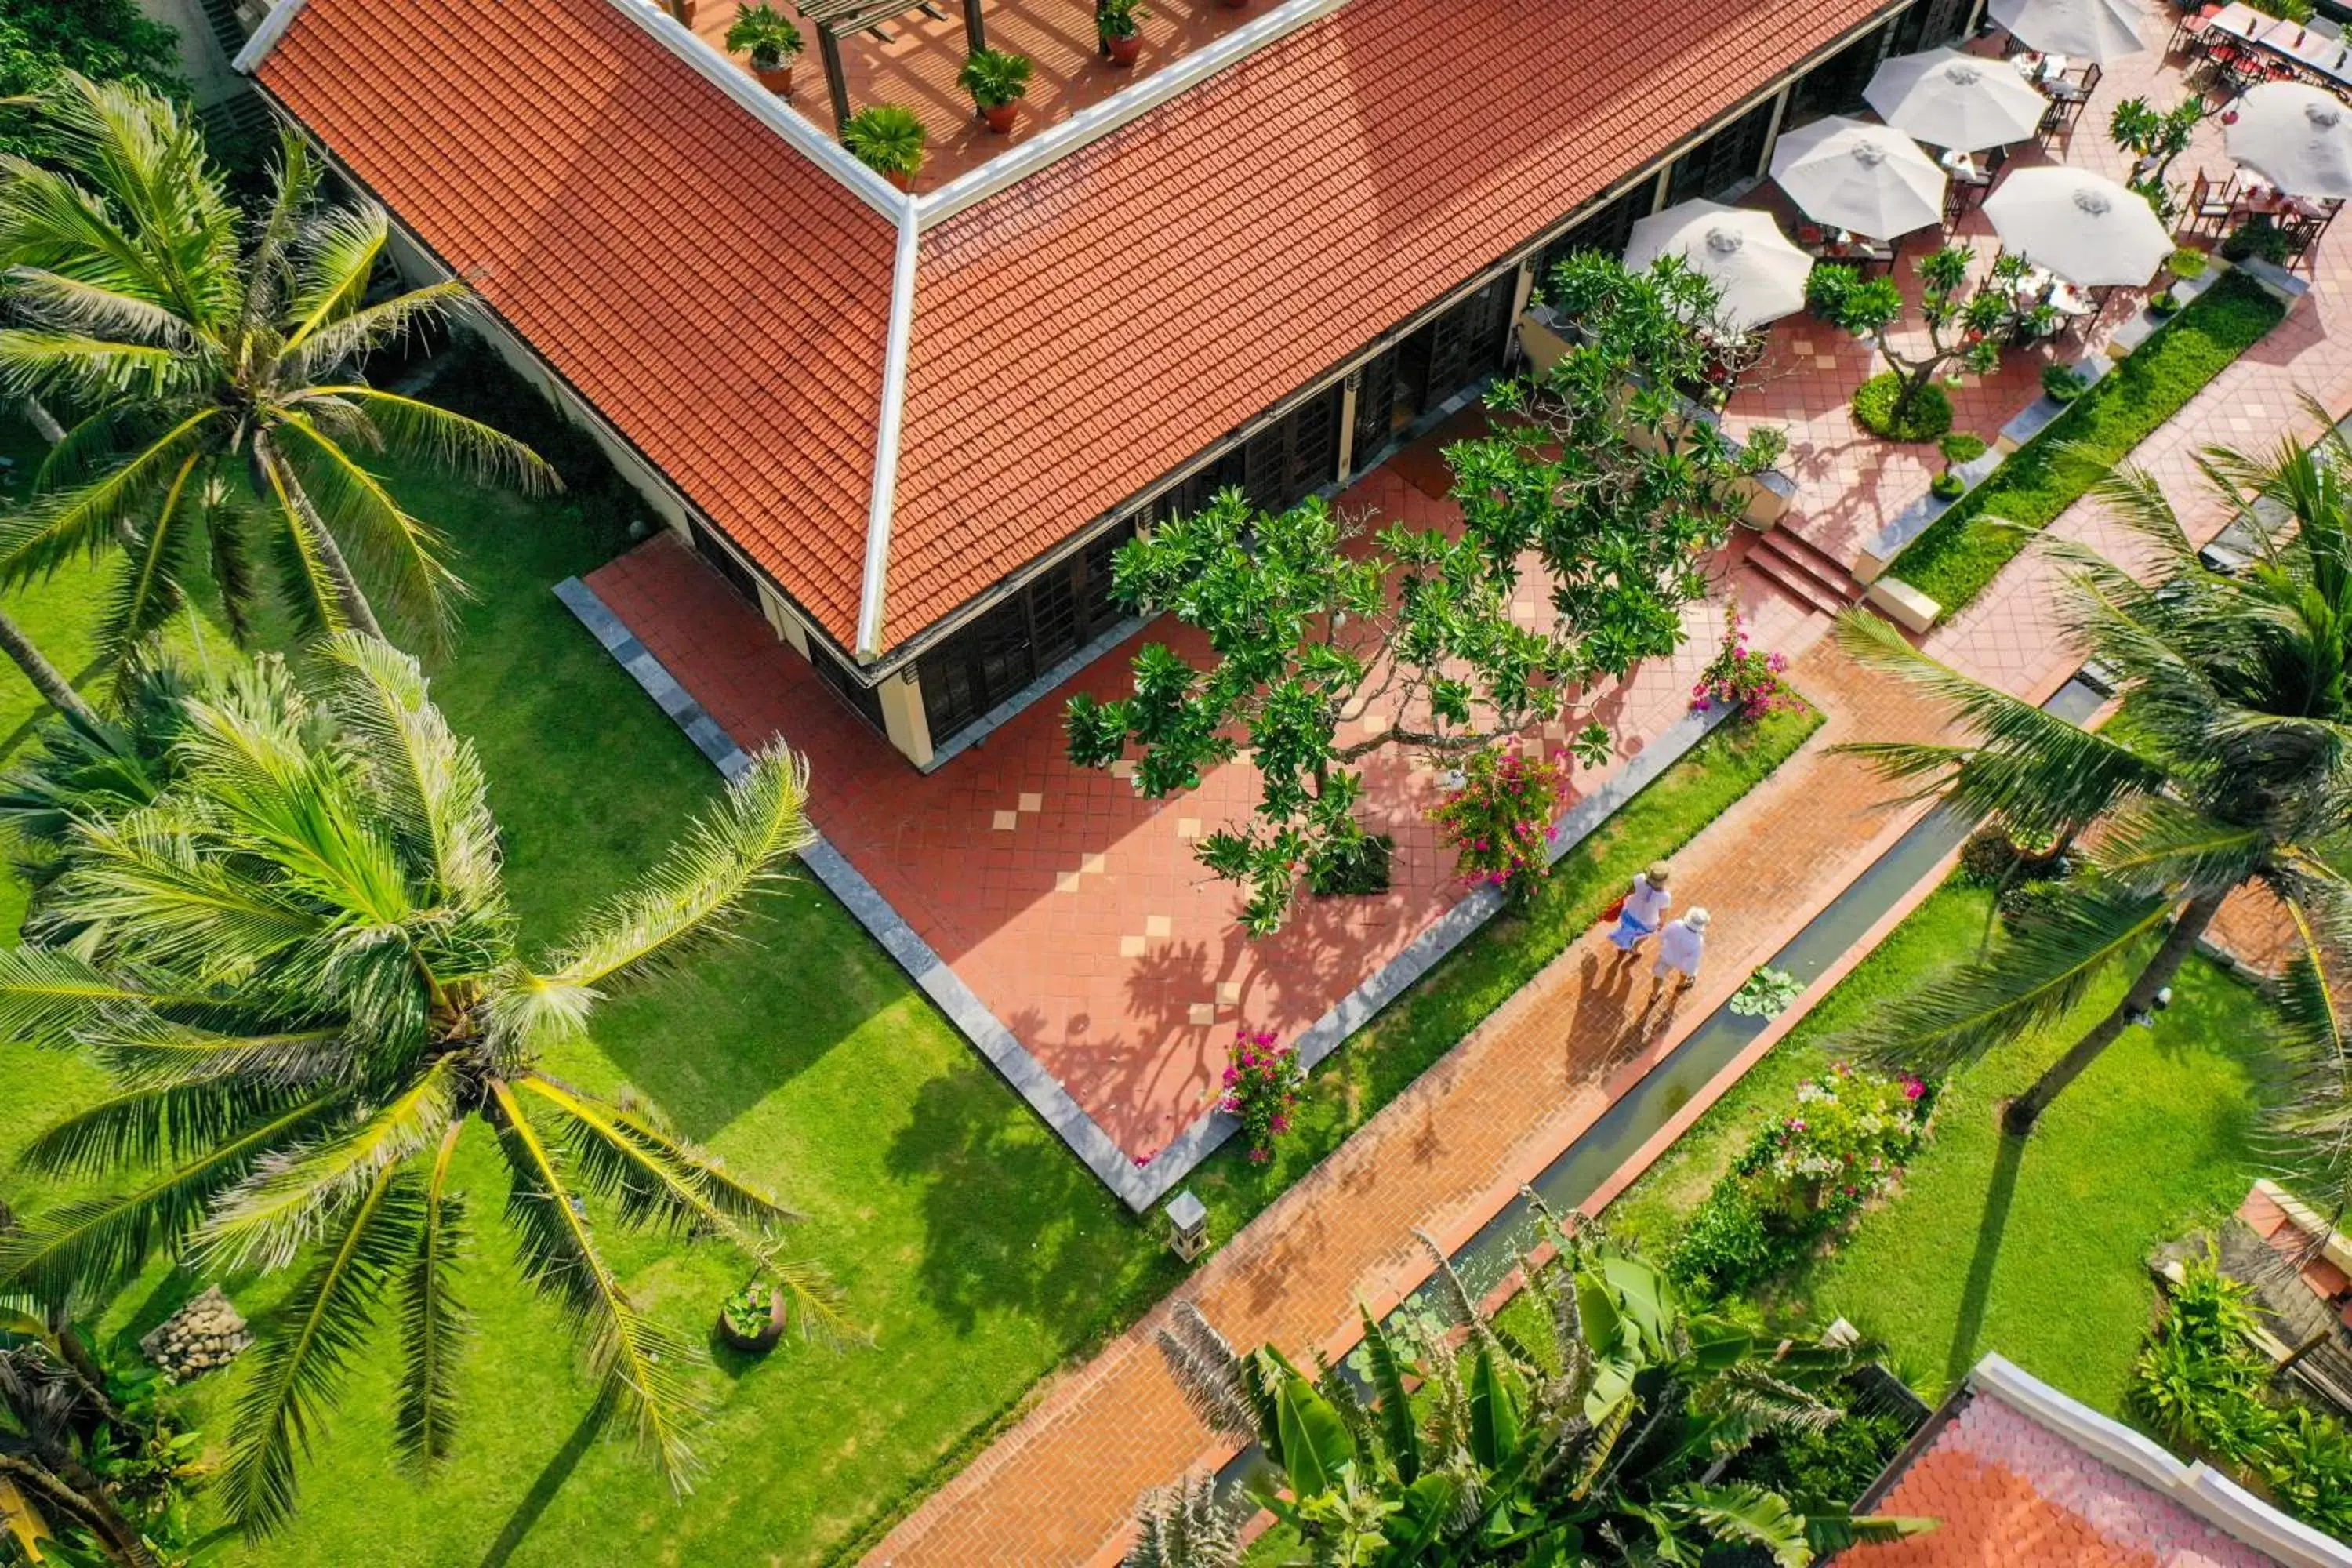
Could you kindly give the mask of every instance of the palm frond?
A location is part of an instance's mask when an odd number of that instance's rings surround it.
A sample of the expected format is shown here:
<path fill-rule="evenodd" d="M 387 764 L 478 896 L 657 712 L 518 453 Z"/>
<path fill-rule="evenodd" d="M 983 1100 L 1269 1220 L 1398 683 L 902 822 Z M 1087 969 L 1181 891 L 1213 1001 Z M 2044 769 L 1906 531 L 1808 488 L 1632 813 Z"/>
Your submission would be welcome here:
<path fill-rule="evenodd" d="M 2149 795 L 2126 802 L 2107 818 L 2089 847 L 2088 859 L 2100 876 L 2129 893 L 2147 896 L 2165 894 L 2177 899 L 2192 891 L 2218 891 L 2233 888 L 2257 873 L 2272 848 L 2271 837 L 2258 827 L 2216 821 L 2184 803 L 2168 796 Z"/>
<path fill-rule="evenodd" d="M 5 273 L 12 301 L 21 319 L 62 335 L 90 337 L 185 354 L 196 349 L 197 339 L 185 319 L 169 308 L 144 298 L 37 267 L 16 266 Z"/>
<path fill-rule="evenodd" d="M 2052 1024 L 2077 1005 L 2099 977 L 2162 930 L 2174 904 L 2172 899 L 2066 887 L 2050 902 L 2013 922 L 1990 956 L 1928 984 L 1892 1005 L 1858 1033 L 1863 1048 L 1883 1059 L 1939 1070 L 2006 1039 Z"/>
<path fill-rule="evenodd" d="M 763 750 L 731 784 L 717 812 L 700 818 L 641 884 L 592 912 L 571 945 L 555 955 L 545 973 L 519 981 L 500 1001 L 504 1026 L 517 1037 L 531 1038 L 545 1030 L 575 1031 L 606 987 L 674 965 L 725 934 L 749 894 L 777 879 L 781 862 L 814 840 L 804 816 L 808 771 L 804 761 L 778 743 Z"/>
<path fill-rule="evenodd" d="M 108 822 L 84 822 L 72 835 L 68 868 L 57 882 L 58 893 L 85 921 L 106 928 L 110 942 L 156 964 L 185 969 L 194 975 L 236 979 L 250 974 L 257 965 L 323 934 L 329 923 L 320 913 L 291 900 L 284 890 L 258 884 L 218 856 L 208 853 L 186 823 L 165 809 L 152 806 Z"/>
<path fill-rule="evenodd" d="M 284 368 L 289 381 L 301 384 L 332 374 L 379 349 L 405 342 L 421 326 L 446 320 L 461 310 L 472 291 L 460 280 L 451 279 L 415 288 L 304 331 L 289 348 Z M 323 391 L 305 395 L 304 401 L 312 395 L 336 395 Z"/>
<path fill-rule="evenodd" d="M 231 1517 L 250 1535 L 264 1535 L 282 1525 L 292 1514 L 297 1489 L 296 1466 L 308 1455 L 315 1434 L 336 1407 L 349 1362 L 364 1339 L 385 1286 L 414 1249 L 423 1223 L 423 1204 L 415 1173 L 390 1165 L 377 1171 L 341 1222 L 331 1244 L 310 1268 L 255 1346 L 256 1368 L 237 1401 L 230 1457 L 217 1487 Z"/>
<path fill-rule="evenodd" d="M 150 987 L 137 972 L 106 972 L 72 951 L 27 943 L 0 947 L 0 1037 L 49 1048 L 72 1048 L 79 1044 L 81 1033 L 112 1010 L 199 1003 L 209 998 L 204 993 L 170 986 Z"/>
<path fill-rule="evenodd" d="M 423 1194 L 423 1211 L 415 1247 L 401 1280 L 403 1366 L 394 1415 L 394 1443 L 422 1468 L 427 1468 L 446 1456 L 454 1439 L 457 1413 L 457 1373 L 463 1344 L 471 1332 L 470 1316 L 453 1292 L 453 1277 L 466 1237 L 464 1204 L 458 1195 L 447 1190 L 449 1167 L 463 1124 L 455 1122 L 445 1134 Z"/>
<path fill-rule="evenodd" d="M 1763 1487 L 1748 1484 L 1714 1485 L 1686 1483 L 1674 1489 L 1665 1499 L 1667 1508 L 1684 1513 L 1712 1539 L 1726 1545 L 1751 1547 L 1769 1554 L 1778 1568 L 1808 1568 L 1814 1559 L 1804 1520 L 1782 1498 Z"/>
<path fill-rule="evenodd" d="M 190 452 L 165 488 L 153 514 L 132 536 L 130 555 L 110 590 L 96 632 L 100 647 L 120 657 L 161 629 L 186 601 L 184 587 L 193 553 L 186 517 L 189 487 L 205 458 L 201 452 Z"/>
<path fill-rule="evenodd" d="M 73 488 L 42 495 L 0 522 L 0 584 L 13 584 L 46 575 L 79 556 L 93 557 L 117 545 L 119 529 L 141 521 L 145 509 L 184 473 L 189 458 L 200 454 L 207 426 L 223 416 L 218 408 L 206 408 L 189 415 L 143 448 L 96 478 Z"/>
<path fill-rule="evenodd" d="M 418 399 L 363 384 L 351 384 L 310 388 L 305 397 L 343 399 L 361 408 L 389 449 L 403 456 L 425 459 L 457 476 L 536 496 L 562 489 L 559 475 L 530 447 L 492 426 Z"/>
<path fill-rule="evenodd" d="M 455 736 L 428 695 L 428 686 L 415 659 L 381 641 L 346 634 L 327 645 L 326 655 L 350 675 L 336 684 L 336 709 L 343 732 L 357 743 L 374 786 L 371 795 L 410 844 L 413 859 L 432 868 L 433 877 L 448 895 L 469 902 L 492 900 L 499 893 L 499 847 L 479 761 L 471 742 Z"/>
<path fill-rule="evenodd" d="M 452 628 L 456 602 L 466 591 L 441 558 L 445 542 L 437 532 L 403 510 L 383 483 L 306 417 L 289 412 L 276 422 L 275 436 L 283 438 L 281 461 L 292 464 L 319 525 L 359 561 L 374 594 L 382 594 L 396 616 L 436 643 L 445 641 Z"/>
<path fill-rule="evenodd" d="M 2268 987 L 2275 1009 L 2275 1044 L 2292 1077 L 2294 1095 L 2273 1118 L 2285 1135 L 2294 1166 L 2342 1190 L 2352 1190 L 2352 1015 L 2347 1015 L 2346 998 L 2352 995 L 2352 900 L 2331 872 L 2325 877 L 2273 876 L 2268 882 L 2292 921 L 2295 951 L 2282 976 Z"/>
<path fill-rule="evenodd" d="M 320 331 L 349 319 L 363 301 L 390 236 L 389 219 L 382 206 L 370 203 L 335 209 L 306 226 L 302 231 L 296 292 L 289 302 L 284 352 L 298 355 Z"/>
<path fill-rule="evenodd" d="M 310 641 L 322 641 L 348 630 L 352 621 L 339 582 L 328 563 L 318 536 L 322 528 L 297 489 L 286 467 L 265 457 L 266 440 L 258 435 L 248 448 L 248 476 L 256 495 L 261 498 L 274 523 L 268 536 L 279 579 L 289 586 L 288 607 L 299 631 Z"/>
<path fill-rule="evenodd" d="M 344 1028 L 340 1024 L 304 1028 L 265 1028 L 254 1033 L 208 1027 L 144 1011 L 110 1018 L 81 1032 L 79 1040 L 117 1081 L 128 1088 L 156 1089 L 240 1079 L 271 1086 L 308 1087 L 343 1077 L 354 1063 Z"/>
<path fill-rule="evenodd" d="M 196 1156 L 241 1136 L 247 1129 L 276 1119 L 310 1098 L 298 1088 L 256 1080 L 216 1079 L 125 1088 L 57 1120 L 26 1143 L 16 1158 L 24 1168 L 51 1176 L 104 1177 Z"/>
<path fill-rule="evenodd" d="M 697 1467 L 684 1427 L 705 1408 L 684 1374 L 695 1359 L 691 1348 L 640 1313 L 615 1279 L 594 1243 L 583 1209 L 572 1194 L 554 1153 L 524 1115 L 510 1087 L 495 1078 L 488 1083 L 499 1142 L 513 1178 L 504 1215 L 516 1238 L 520 1264 L 530 1281 L 562 1310 L 573 1331 L 583 1339 L 592 1369 L 600 1377 L 600 1399 L 630 1418 L 637 1437 L 677 1492 L 688 1491 Z"/>

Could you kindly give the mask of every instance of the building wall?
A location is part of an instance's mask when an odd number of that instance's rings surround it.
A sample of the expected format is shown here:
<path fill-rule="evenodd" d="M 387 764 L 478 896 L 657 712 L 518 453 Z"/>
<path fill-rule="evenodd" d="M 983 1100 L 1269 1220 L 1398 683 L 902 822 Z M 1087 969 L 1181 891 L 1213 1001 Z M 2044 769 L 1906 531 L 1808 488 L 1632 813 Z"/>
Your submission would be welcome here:
<path fill-rule="evenodd" d="M 208 14 L 200 0 L 137 0 L 142 12 L 174 30 L 178 36 L 183 71 L 200 108 L 208 108 L 251 94 L 251 82 L 233 68 L 234 43 L 250 33 L 268 6 L 259 0 L 224 0 L 219 21 Z"/>

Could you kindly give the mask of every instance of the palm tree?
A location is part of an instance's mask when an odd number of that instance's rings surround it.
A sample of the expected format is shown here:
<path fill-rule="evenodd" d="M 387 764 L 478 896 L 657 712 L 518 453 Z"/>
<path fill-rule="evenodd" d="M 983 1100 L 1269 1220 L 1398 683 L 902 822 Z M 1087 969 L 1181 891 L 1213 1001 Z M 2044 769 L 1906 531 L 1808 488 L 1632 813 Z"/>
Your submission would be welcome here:
<path fill-rule="evenodd" d="M 2352 446 L 2332 432 L 2312 447 L 2287 442 L 2268 460 L 2213 447 L 2200 460 L 2205 484 L 2233 511 L 2252 494 L 2255 559 L 2242 574 L 2205 566 L 2153 476 L 2126 468 L 2095 489 L 2153 561 L 2150 587 L 2077 543 L 2042 541 L 2067 570 L 2062 613 L 2075 649 L 2104 667 L 2121 702 L 2101 730 L 2085 730 L 1928 659 L 1877 618 L 1850 612 L 1840 638 L 1859 659 L 1917 683 L 1949 704 L 1965 739 L 1960 744 L 1883 743 L 1849 748 L 1969 815 L 1995 816 L 2015 832 L 2076 840 L 2080 867 L 2038 910 L 2009 922 L 1984 957 L 1883 1013 L 1865 1044 L 1912 1064 L 1937 1068 L 2066 1016 L 2099 981 L 2119 968 L 2133 973 L 2124 995 L 2006 1110 L 2005 1126 L 2018 1135 L 2135 1020 L 2148 1016 L 2230 893 L 2244 886 L 2267 887 L 2292 918 L 2297 953 L 2279 993 L 2293 1050 L 2314 1077 L 2311 1126 L 2336 1129 L 2323 1151 L 2331 1161 L 2352 1137 L 2341 1080 L 2347 1038 L 2336 1008 L 2352 941 L 2352 889 L 2327 858 L 2352 819 L 2352 494 L 2346 480 Z"/>
<path fill-rule="evenodd" d="M 64 713 L 95 724 L 98 716 L 72 686 L 69 680 L 53 666 L 28 634 L 4 611 L 0 611 L 0 649 L 16 664 L 42 699 Z"/>
<path fill-rule="evenodd" d="M 533 491 L 553 486 L 554 475 L 529 447 L 476 421 L 362 382 L 355 367 L 369 353 L 457 308 L 467 291 L 454 279 L 370 301 L 390 233 L 381 207 L 322 205 L 320 165 L 302 140 L 287 133 L 258 217 L 244 222 L 186 108 L 136 87 L 68 76 L 38 101 L 56 166 L 0 158 L 0 263 L 14 324 L 0 331 L 0 393 L 39 396 L 76 420 L 40 468 L 34 500 L 0 529 L 0 584 L 45 574 L 73 557 L 121 549 L 126 558 L 101 619 L 101 646 L 118 654 L 153 632 L 182 601 L 198 561 L 206 563 L 236 635 L 247 637 L 257 589 L 253 550 L 260 531 L 299 623 L 317 636 L 349 628 L 383 636 L 362 572 L 398 621 L 435 638 L 446 633 L 458 584 L 436 531 L 406 510 L 358 454 L 384 453 Z"/>
<path fill-rule="evenodd" d="M 69 829 L 61 868 L 19 949 L 0 952 L 0 1035 L 91 1052 L 114 1078 L 113 1094 L 35 1137 L 23 1158 L 41 1172 L 126 1178 L 110 1195 L 60 1205 L 0 1241 L 0 1287 L 47 1300 L 121 1284 L 161 1247 L 215 1269 L 304 1268 L 283 1310 L 262 1328 L 221 1486 L 231 1514 L 256 1531 L 282 1522 L 294 1502 L 296 1459 L 335 1405 L 343 1373 L 388 1291 L 399 1299 L 403 1366 L 394 1429 L 402 1449 L 426 1465 L 446 1453 L 456 1424 L 456 1365 L 467 1326 L 454 1289 L 465 1205 L 451 1183 L 453 1154 L 468 1126 L 486 1128 L 511 1174 L 504 1215 L 520 1268 L 583 1342 L 604 1408 L 625 1415 L 677 1487 L 688 1484 L 695 1349 L 635 1306 L 599 1250 L 586 1199 L 607 1200 L 624 1224 L 724 1238 L 785 1289 L 804 1331 L 838 1330 L 839 1310 L 814 1273 L 779 1254 L 772 1233 L 791 1211 L 668 1130 L 650 1105 L 593 1097 L 540 1067 L 548 1047 L 580 1035 L 604 995 L 676 965 L 714 937 L 811 835 L 803 816 L 805 767 L 781 747 L 764 752 L 643 883 L 608 900 L 542 963 L 526 961 L 500 876 L 498 839 L 475 752 L 443 721 L 414 660 L 381 642 L 347 632 L 322 645 L 322 674 L 305 688 L 270 656 L 187 695 L 167 767 L 118 774 L 103 792 L 67 769 L 90 806 Z"/>
<path fill-rule="evenodd" d="M 1685 1307 L 1663 1271 L 1611 1244 L 1589 1221 L 1557 1222 L 1528 1194 L 1558 1258 L 1525 1267 L 1526 1288 L 1537 1309 L 1507 1331 L 1491 1320 L 1424 1235 L 1466 1339 L 1461 1343 L 1426 1325 L 1392 1331 L 1361 1310 L 1368 1403 L 1332 1368 L 1311 1379 L 1272 1346 L 1238 1356 L 1187 1302 L 1160 1333 L 1161 1348 L 1188 1402 L 1214 1430 L 1261 1444 L 1274 1470 L 1255 1499 L 1300 1535 L 1318 1563 L 1391 1568 L 1600 1563 L 1696 1563 L 1708 1543 L 1759 1548 L 1790 1568 L 1858 1540 L 1891 1540 L 1929 1529 L 1928 1521 L 1801 1514 L 1773 1491 L 1720 1476 L 1722 1466 L 1766 1434 L 1826 1427 L 1842 1415 L 1830 1392 L 1857 1364 L 1853 1352 L 1775 1337 Z M 1130 1568 L 1233 1568 L 1232 1536 L 1204 1511 L 1213 1506 L 1198 1484 L 1145 1496 Z"/>

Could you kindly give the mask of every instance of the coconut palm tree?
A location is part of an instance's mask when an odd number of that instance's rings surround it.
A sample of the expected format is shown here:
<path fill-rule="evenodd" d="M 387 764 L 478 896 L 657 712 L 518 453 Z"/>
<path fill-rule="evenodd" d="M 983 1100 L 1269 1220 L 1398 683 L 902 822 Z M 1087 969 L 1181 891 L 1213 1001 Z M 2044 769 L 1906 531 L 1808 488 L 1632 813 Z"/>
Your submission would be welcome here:
<path fill-rule="evenodd" d="M 1758 1548 L 1790 1568 L 1859 1540 L 1892 1540 L 1928 1529 L 1929 1521 L 1801 1514 L 1774 1491 L 1719 1475 L 1720 1467 L 1767 1434 L 1826 1427 L 1841 1415 L 1833 1386 L 1858 1363 L 1853 1352 L 1775 1336 L 1684 1306 L 1664 1271 L 1613 1245 L 1588 1220 L 1558 1223 L 1528 1194 L 1557 1258 L 1528 1262 L 1523 1278 L 1536 1309 L 1506 1331 L 1496 1324 L 1424 1235 L 1464 1341 L 1423 1323 L 1393 1330 L 1361 1311 L 1367 1403 L 1336 1370 L 1310 1379 L 1273 1346 L 1238 1356 L 1189 1303 L 1179 1305 L 1160 1342 L 1187 1403 L 1215 1430 L 1262 1444 L 1273 1470 L 1256 1484 L 1255 1500 L 1298 1533 L 1318 1563 L 1390 1568 L 1698 1562 L 1709 1544 Z M 1233 1568 L 1239 1555 L 1206 1488 L 1146 1493 L 1129 1568 Z"/>
<path fill-rule="evenodd" d="M 455 280 L 373 299 L 390 230 L 381 207 L 324 205 L 320 162 L 298 136 L 285 135 L 266 202 L 252 222 L 241 218 L 186 107 L 133 86 L 68 76 L 37 102 L 53 156 L 48 165 L 0 158 L 0 267 L 12 323 L 0 331 L 0 394 L 37 396 L 74 421 L 37 473 L 34 500 L 0 527 L 0 584 L 42 575 L 72 558 L 121 550 L 126 557 L 101 618 L 102 647 L 118 654 L 154 631 L 181 602 L 199 562 L 206 563 L 236 635 L 247 637 L 258 588 L 254 547 L 265 544 L 284 596 L 306 631 L 383 633 L 362 576 L 398 622 L 432 638 L 446 633 L 459 587 L 437 532 L 405 510 L 363 455 L 432 462 L 478 480 L 538 490 L 555 483 L 551 470 L 522 442 L 422 400 L 366 384 L 356 368 L 366 355 L 457 308 L 467 291 Z"/>
<path fill-rule="evenodd" d="M 504 1215 L 521 1272 L 561 1310 L 586 1352 L 606 1409 L 625 1416 L 674 1484 L 688 1485 L 695 1348 L 638 1310 L 600 1252 L 589 1202 L 602 1199 L 623 1224 L 725 1239 L 785 1290 L 805 1331 L 841 1327 L 822 1280 L 779 1252 L 772 1233 L 792 1213 L 669 1130 L 648 1104 L 594 1097 L 542 1068 L 546 1049 L 582 1032 L 603 996 L 676 965 L 713 938 L 810 835 L 803 816 L 805 768 L 781 747 L 764 752 L 643 883 L 609 900 L 545 959 L 527 958 L 501 880 L 497 835 L 474 749 L 449 731 L 413 660 L 378 640 L 345 632 L 322 646 L 322 675 L 303 685 L 273 656 L 203 683 L 184 702 L 168 768 L 121 771 L 69 829 L 58 874 L 20 948 L 0 952 L 0 1035 L 93 1054 L 115 1080 L 111 1095 L 38 1134 L 23 1156 L 38 1172 L 115 1179 L 116 1191 L 32 1215 L 0 1243 L 0 1287 L 47 1300 L 119 1285 L 161 1248 L 217 1270 L 302 1268 L 284 1309 L 263 1326 L 220 1488 L 231 1514 L 255 1531 L 277 1526 L 293 1506 L 297 1460 L 336 1403 L 344 1371 L 388 1293 L 398 1299 L 403 1363 L 394 1431 L 404 1451 L 426 1464 L 446 1453 L 457 1421 L 455 1370 L 467 1328 L 455 1281 L 466 1207 L 453 1183 L 453 1154 L 469 1127 L 492 1138 L 511 1178 Z"/>
<path fill-rule="evenodd" d="M 2292 920 L 2297 952 L 2279 995 L 2293 1048 L 2313 1079 L 2304 1131 L 2331 1130 L 2305 1150 L 2336 1162 L 2352 1132 L 2343 1081 L 2347 1028 L 2336 1008 L 2352 948 L 2352 888 L 2330 862 L 2352 814 L 2352 446 L 2332 432 L 2313 447 L 2286 442 L 2266 459 L 2215 447 L 2202 457 L 2203 484 L 2232 511 L 2252 496 L 2255 559 L 2242 574 L 2208 569 L 2153 476 L 2126 468 L 2095 489 L 2153 563 L 2147 584 L 2078 544 L 2043 538 L 2067 575 L 2060 604 L 2074 649 L 2103 667 L 2120 701 L 2113 720 L 2090 731 L 1934 662 L 1875 616 L 1850 613 L 1840 625 L 1841 640 L 1859 659 L 1915 682 L 1948 703 L 1964 739 L 1956 744 L 1884 743 L 1853 747 L 1889 775 L 2025 836 L 2074 841 L 2079 867 L 2038 910 L 2008 923 L 1984 957 L 1884 1011 L 1866 1041 L 1880 1053 L 1934 1068 L 2066 1016 L 2099 981 L 2122 969 L 2133 976 L 2124 994 L 2005 1110 L 2006 1128 L 2020 1135 L 2133 1021 L 2149 1015 L 2232 890 L 2260 885 L 2276 896 Z"/>

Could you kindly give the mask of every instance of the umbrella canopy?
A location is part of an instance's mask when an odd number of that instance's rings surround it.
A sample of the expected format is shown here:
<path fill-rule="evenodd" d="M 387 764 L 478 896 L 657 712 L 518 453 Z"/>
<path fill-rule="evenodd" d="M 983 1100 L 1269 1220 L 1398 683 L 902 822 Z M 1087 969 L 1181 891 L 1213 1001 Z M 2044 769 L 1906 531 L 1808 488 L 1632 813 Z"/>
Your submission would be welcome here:
<path fill-rule="evenodd" d="M 2298 83 L 2276 82 L 2252 88 L 2235 104 L 2236 120 L 2225 127 L 2225 146 L 2231 156 L 2290 195 L 2318 198 L 2352 197 L 2352 110 L 2328 92 Z"/>
<path fill-rule="evenodd" d="M 1813 260 L 1787 239 L 1767 213 L 1692 199 L 1634 224 L 1624 259 L 1627 266 L 1640 271 L 1667 254 L 1680 257 L 1716 285 L 1721 295 L 1721 311 L 1728 325 L 1741 331 L 1793 313 L 1805 306 L 1804 286 Z"/>
<path fill-rule="evenodd" d="M 1770 174 L 1799 208 L 1817 222 L 1884 240 L 1940 222 L 1948 178 L 1944 171 L 1911 140 L 1888 128 L 1844 117 L 1828 117 L 1781 137 L 1771 158 Z"/>
<path fill-rule="evenodd" d="M 2046 99 L 2007 64 L 1940 48 L 1888 59 L 1876 69 L 1864 93 L 1865 101 L 1890 125 L 1926 143 L 1959 152 L 1972 152 L 2033 137 L 2049 106 Z"/>
<path fill-rule="evenodd" d="M 2139 35 L 2140 8 L 2130 0 L 1990 0 L 1988 9 L 1992 18 L 2018 40 L 2032 49 L 2104 64 L 2147 48 Z"/>
<path fill-rule="evenodd" d="M 2013 170 L 1981 207 L 2006 248 L 2082 287 L 2146 284 L 2174 247 L 2170 237 L 2145 197 L 2111 180 L 2065 166 Z"/>

